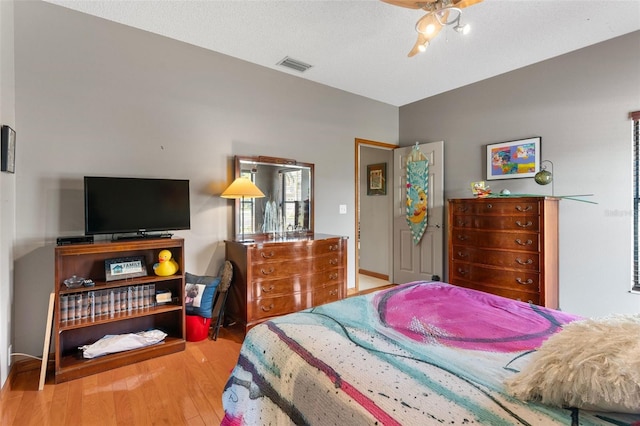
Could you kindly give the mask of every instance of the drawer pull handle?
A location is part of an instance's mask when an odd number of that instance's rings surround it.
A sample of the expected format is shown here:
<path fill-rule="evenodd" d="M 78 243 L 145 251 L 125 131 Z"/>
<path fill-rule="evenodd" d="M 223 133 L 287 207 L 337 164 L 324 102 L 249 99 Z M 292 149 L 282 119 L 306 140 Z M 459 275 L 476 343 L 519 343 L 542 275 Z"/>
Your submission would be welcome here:
<path fill-rule="evenodd" d="M 332 290 L 330 290 L 329 293 L 329 295 L 334 296 L 338 294 L 338 290 L 336 289 Z"/>
<path fill-rule="evenodd" d="M 530 239 L 526 240 L 528 241 L 523 242 L 522 240 L 518 239 L 516 239 L 515 242 L 520 245 L 523 246 L 530 245 L 534 242 Z"/>
<path fill-rule="evenodd" d="M 272 258 L 275 254 L 273 251 L 270 251 L 268 254 L 264 252 L 261 252 L 261 256 L 266 259 Z"/>
<path fill-rule="evenodd" d="M 460 275 L 464 275 L 468 272 L 467 271 L 462 269 L 463 268 L 458 268 L 458 273 L 462 274 Z"/>
<path fill-rule="evenodd" d="M 492 204 L 488 203 L 486 206 L 487 209 L 492 209 L 493 205 L 492 207 Z"/>
<path fill-rule="evenodd" d="M 262 306 L 260 307 L 263 312 L 268 312 L 273 309 L 274 305 L 272 304 L 271 303 L 268 307 Z"/>
<path fill-rule="evenodd" d="M 532 221 L 526 221 L 528 222 L 524 224 L 522 223 L 519 220 L 515 222 L 517 226 L 524 228 L 531 226 L 532 226 Z"/>
<path fill-rule="evenodd" d="M 524 212 L 532 210 L 532 206 L 530 205 L 529 205 L 525 207 L 524 208 L 519 205 L 517 205 L 516 204 L 515 209 L 521 212 Z"/>
<path fill-rule="evenodd" d="M 339 262 L 339 260 L 337 259 L 330 259 L 329 262 L 330 265 L 334 265 L 334 266 L 338 264 Z"/>
<path fill-rule="evenodd" d="M 329 280 L 334 280 L 338 278 L 338 273 L 333 273 L 329 274 Z"/>
<path fill-rule="evenodd" d="M 261 288 L 264 293 L 268 293 L 274 290 L 274 287 L 272 283 L 267 289 L 265 286 L 262 286 Z"/>
<path fill-rule="evenodd" d="M 468 256 L 467 254 L 461 251 L 460 251 L 457 253 L 460 258 L 464 258 Z"/>
<path fill-rule="evenodd" d="M 261 268 L 261 273 L 264 275 L 269 275 L 273 273 L 274 272 L 274 268 L 272 267 L 270 267 L 268 271 L 265 271 L 265 270 Z"/>
<path fill-rule="evenodd" d="M 329 246 L 329 250 L 332 251 L 337 251 L 339 249 L 339 245 L 335 244 L 337 245 L 333 245 Z"/>
<path fill-rule="evenodd" d="M 457 210 L 461 212 L 465 212 L 469 210 L 469 207 L 465 205 L 461 206 L 459 206 L 458 205 Z"/>
<path fill-rule="evenodd" d="M 533 263 L 533 260 L 530 258 L 525 261 L 521 260 L 520 258 L 516 258 L 516 262 L 521 265 L 529 265 Z"/>
<path fill-rule="evenodd" d="M 525 281 L 524 281 L 519 277 L 518 277 L 514 280 L 520 284 L 525 285 L 533 284 L 533 280 L 531 279 L 530 278 Z"/>
<path fill-rule="evenodd" d="M 465 221 L 459 220 L 458 222 L 458 226 L 461 227 L 467 226 L 467 223 Z"/>
<path fill-rule="evenodd" d="M 469 238 L 465 235 L 459 235 L 457 236 L 458 240 L 459 240 L 463 241 L 468 239 Z"/>

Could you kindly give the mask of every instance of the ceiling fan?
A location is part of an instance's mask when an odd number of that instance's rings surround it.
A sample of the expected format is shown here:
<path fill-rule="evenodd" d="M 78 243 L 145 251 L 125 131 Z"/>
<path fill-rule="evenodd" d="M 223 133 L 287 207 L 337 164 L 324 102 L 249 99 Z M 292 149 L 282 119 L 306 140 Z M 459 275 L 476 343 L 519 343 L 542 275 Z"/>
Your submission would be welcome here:
<path fill-rule="evenodd" d="M 461 9 L 471 6 L 484 0 L 425 0 L 421 1 L 409 0 L 380 0 L 389 4 L 414 9 L 422 9 L 428 12 L 427 14 L 417 21 L 415 28 L 418 33 L 418 39 L 408 55 L 410 57 L 425 51 L 430 42 L 440 31 L 444 26 L 455 25 L 454 29 L 458 32 L 465 34 L 469 31 L 469 25 L 461 25 L 460 18 L 462 13 Z"/>

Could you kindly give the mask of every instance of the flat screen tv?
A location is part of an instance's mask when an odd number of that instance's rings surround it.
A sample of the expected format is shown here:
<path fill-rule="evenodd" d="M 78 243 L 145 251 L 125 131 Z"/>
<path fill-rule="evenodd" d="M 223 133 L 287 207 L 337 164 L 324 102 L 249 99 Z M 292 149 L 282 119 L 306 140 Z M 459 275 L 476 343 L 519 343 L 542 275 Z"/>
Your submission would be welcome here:
<path fill-rule="evenodd" d="M 137 237 L 152 236 L 147 233 L 164 233 L 168 231 L 190 229 L 189 180 L 142 178 L 108 177 L 98 177 L 84 176 L 85 235 L 108 234 L 128 234 L 135 233 Z"/>

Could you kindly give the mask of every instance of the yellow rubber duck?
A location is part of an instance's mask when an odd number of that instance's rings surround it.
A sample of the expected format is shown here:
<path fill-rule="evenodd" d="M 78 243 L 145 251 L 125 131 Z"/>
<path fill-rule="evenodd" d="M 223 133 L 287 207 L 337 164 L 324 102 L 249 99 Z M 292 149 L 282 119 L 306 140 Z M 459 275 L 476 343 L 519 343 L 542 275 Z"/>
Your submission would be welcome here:
<path fill-rule="evenodd" d="M 172 257 L 172 253 L 168 250 L 160 250 L 158 257 L 159 263 L 154 264 L 153 268 L 156 275 L 161 276 L 170 276 L 175 274 L 179 270 L 179 266 L 176 261 Z"/>

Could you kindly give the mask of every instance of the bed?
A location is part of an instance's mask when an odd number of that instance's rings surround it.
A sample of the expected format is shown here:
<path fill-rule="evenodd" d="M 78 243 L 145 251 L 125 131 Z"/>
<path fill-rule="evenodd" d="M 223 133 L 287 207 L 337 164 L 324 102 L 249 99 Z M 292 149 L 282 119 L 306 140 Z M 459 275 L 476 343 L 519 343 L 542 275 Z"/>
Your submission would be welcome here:
<path fill-rule="evenodd" d="M 626 413 L 607 413 L 570 408 L 563 408 L 516 398 L 506 391 L 505 382 L 520 371 L 545 341 L 579 318 L 574 315 L 439 282 L 413 282 L 382 291 L 350 298 L 274 319 L 252 329 L 245 338 L 237 364 L 231 373 L 223 393 L 224 425 L 275 425 L 298 424 L 323 425 L 428 425 L 432 424 L 543 425 L 567 424 L 594 425 L 640 425 L 640 415 L 633 415 L 634 407 Z"/>

